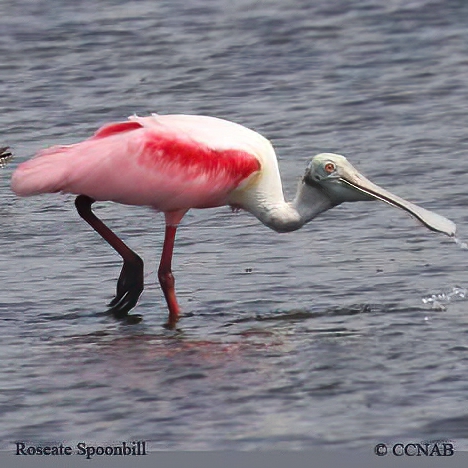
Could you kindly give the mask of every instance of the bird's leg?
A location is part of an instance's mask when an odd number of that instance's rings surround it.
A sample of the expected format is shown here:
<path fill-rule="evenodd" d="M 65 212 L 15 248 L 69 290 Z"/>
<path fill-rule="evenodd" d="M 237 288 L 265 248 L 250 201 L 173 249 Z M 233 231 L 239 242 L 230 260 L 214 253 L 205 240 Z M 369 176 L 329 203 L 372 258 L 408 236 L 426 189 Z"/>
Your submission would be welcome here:
<path fill-rule="evenodd" d="M 175 281 L 172 272 L 172 257 L 177 225 L 166 224 L 165 236 L 162 254 L 158 272 L 158 278 L 168 306 L 169 312 L 169 316 L 168 321 L 165 326 L 169 329 L 174 329 L 179 318 L 180 308 L 177 301 L 175 293 Z"/>
<path fill-rule="evenodd" d="M 113 314 L 116 319 L 124 319 L 131 323 L 137 323 L 142 320 L 140 315 L 129 315 L 128 313 L 136 304 L 144 288 L 143 263 L 142 259 L 134 252 L 92 212 L 91 207 L 95 200 L 85 195 L 79 195 L 75 201 L 75 205 L 80 216 L 107 242 L 120 254 L 123 259 L 124 263 L 118 280 L 116 296 L 109 304 L 109 308 L 108 312 Z"/>

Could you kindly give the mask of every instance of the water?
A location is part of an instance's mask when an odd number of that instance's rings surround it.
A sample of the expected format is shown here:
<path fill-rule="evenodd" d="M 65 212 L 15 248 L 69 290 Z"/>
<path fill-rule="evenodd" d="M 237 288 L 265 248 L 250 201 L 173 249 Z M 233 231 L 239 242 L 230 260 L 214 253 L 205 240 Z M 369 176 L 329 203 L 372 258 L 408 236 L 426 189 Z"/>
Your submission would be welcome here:
<path fill-rule="evenodd" d="M 466 189 L 468 182 L 468 57 L 468 4 L 462 0 L 308 1 L 114 1 L 102 6 L 89 1 L 4 0 L 0 6 L 0 146 L 12 146 L 16 159 L 1 170 L 0 239 L 0 318 L 0 432 L 1 448 L 11 449 L 13 441 L 52 442 L 147 440 L 150 449 L 306 449 L 320 447 L 372 450 L 374 442 L 452 439 L 458 449 L 468 448 L 468 336 L 466 254 Z M 49 144 L 76 142 L 105 122 L 123 119 L 134 113 L 201 113 L 232 119 L 269 136 L 277 149 L 287 197 L 291 196 L 310 156 L 324 151 L 341 152 L 374 181 L 404 197 L 455 220 L 460 244 L 424 229 L 404 213 L 379 203 L 353 203 L 331 210 L 300 231 L 278 236 L 244 213 L 234 214 L 227 208 L 189 212 L 178 235 L 174 264 L 180 302 L 185 314 L 177 334 L 162 328 L 167 313 L 155 276 L 163 235 L 163 217 L 146 209 L 102 203 L 95 209 L 146 261 L 146 288 L 136 311 L 145 317 L 141 325 L 125 326 L 101 314 L 113 294 L 121 260 L 76 215 L 72 197 L 59 194 L 19 200 L 9 191 L 9 178 L 15 165 Z"/>

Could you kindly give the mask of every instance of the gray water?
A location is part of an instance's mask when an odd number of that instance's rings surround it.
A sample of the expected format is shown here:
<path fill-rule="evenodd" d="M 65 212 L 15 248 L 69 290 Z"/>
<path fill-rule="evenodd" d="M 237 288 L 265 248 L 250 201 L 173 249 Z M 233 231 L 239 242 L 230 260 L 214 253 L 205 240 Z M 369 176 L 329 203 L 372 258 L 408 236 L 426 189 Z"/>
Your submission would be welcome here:
<path fill-rule="evenodd" d="M 468 449 L 468 283 L 466 246 L 427 230 L 404 213 L 380 203 L 346 204 L 329 211 L 298 232 L 278 236 L 247 215 L 224 208 L 189 212 L 179 230 L 173 266 L 183 315 L 177 334 L 163 329 L 167 311 L 155 276 L 163 238 L 163 216 L 145 208 L 102 203 L 95 210 L 146 261 L 146 288 L 135 311 L 145 317 L 139 325 L 124 325 L 103 314 L 114 293 L 121 260 L 76 214 L 72 197 L 58 194 L 19 200 L 8 188 L 12 170 L 42 147 L 84 139 L 103 123 L 152 112 L 209 114 L 233 120 L 255 129 L 271 139 L 277 151 L 287 198 L 292 196 L 309 157 L 324 150 L 344 154 L 369 178 L 403 197 L 456 221 L 460 239 L 466 241 L 468 169 L 468 3 L 464 0 L 340 0 L 248 2 L 244 0 L 114 1 L 103 4 L 90 1 L 4 0 L 0 3 L 0 146 L 10 145 L 16 159 L 0 171 L 0 337 L 0 446 L 11 451 L 14 440 L 36 443 L 146 440 L 150 450 L 355 448 L 371 451 L 376 442 L 451 439 L 458 449 Z"/>

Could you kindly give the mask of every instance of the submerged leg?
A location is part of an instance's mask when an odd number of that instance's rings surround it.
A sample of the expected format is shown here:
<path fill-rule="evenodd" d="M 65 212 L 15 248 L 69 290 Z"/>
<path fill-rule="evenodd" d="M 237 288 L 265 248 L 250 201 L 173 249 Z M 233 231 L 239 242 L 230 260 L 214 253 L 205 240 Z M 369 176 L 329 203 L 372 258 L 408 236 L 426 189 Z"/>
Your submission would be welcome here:
<path fill-rule="evenodd" d="M 166 224 L 164 244 L 160 263 L 158 271 L 158 278 L 168 306 L 169 312 L 169 316 L 168 321 L 165 326 L 170 329 L 174 329 L 179 318 L 180 310 L 175 293 L 175 281 L 172 272 L 172 257 L 177 225 Z"/>
<path fill-rule="evenodd" d="M 125 319 L 130 323 L 137 323 L 142 320 L 140 315 L 129 315 L 128 313 L 136 304 L 144 288 L 143 263 L 142 259 L 134 252 L 92 212 L 91 207 L 95 200 L 85 195 L 79 195 L 75 201 L 75 205 L 80 216 L 105 240 L 120 254 L 124 262 L 117 284 L 117 292 L 115 297 L 109 304 L 110 307 L 108 312 L 113 314 L 115 318 L 121 319 Z"/>

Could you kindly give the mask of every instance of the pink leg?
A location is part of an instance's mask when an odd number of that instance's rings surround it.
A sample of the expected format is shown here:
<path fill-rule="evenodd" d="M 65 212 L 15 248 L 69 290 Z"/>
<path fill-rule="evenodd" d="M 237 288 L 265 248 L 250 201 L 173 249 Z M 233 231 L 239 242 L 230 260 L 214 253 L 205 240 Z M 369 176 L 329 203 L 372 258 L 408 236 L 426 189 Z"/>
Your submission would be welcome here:
<path fill-rule="evenodd" d="M 172 257 L 177 225 L 166 224 L 164 244 L 160 263 L 158 271 L 158 278 L 168 306 L 169 312 L 169 317 L 165 328 L 174 329 L 178 320 L 179 320 L 180 308 L 177 301 L 175 291 L 175 281 L 172 272 Z"/>

